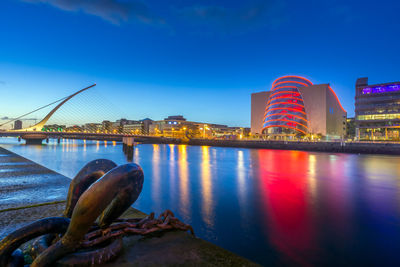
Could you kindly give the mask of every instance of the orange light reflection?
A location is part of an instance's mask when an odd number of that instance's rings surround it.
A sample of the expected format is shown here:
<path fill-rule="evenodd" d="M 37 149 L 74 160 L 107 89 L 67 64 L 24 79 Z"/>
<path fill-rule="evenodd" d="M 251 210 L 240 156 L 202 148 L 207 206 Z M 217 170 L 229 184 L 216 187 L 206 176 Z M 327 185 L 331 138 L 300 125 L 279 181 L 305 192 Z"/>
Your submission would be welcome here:
<path fill-rule="evenodd" d="M 189 185 L 189 175 L 187 157 L 187 146 L 185 145 L 180 145 L 179 148 L 179 182 L 180 194 L 181 214 L 183 214 L 188 217 L 190 217 L 190 206 Z"/>
<path fill-rule="evenodd" d="M 238 178 L 237 185 L 238 195 L 241 225 L 243 228 L 247 228 L 249 224 L 247 223 L 248 217 L 249 219 L 248 212 L 246 205 L 246 195 L 247 191 L 246 182 L 246 169 L 244 159 L 244 152 L 240 149 L 237 154 L 237 180 Z"/>
<path fill-rule="evenodd" d="M 177 145 L 171 144 L 169 146 L 170 150 L 169 159 L 169 189 L 171 201 L 174 202 L 177 195 L 176 193 L 177 187 L 176 182 L 176 171 L 175 152 L 175 146 Z"/>
<path fill-rule="evenodd" d="M 161 194 L 160 189 L 161 189 L 160 185 L 161 181 L 160 170 L 160 146 L 157 144 L 153 144 L 153 156 L 152 160 L 153 170 L 153 175 L 151 183 L 152 183 L 152 202 L 155 203 L 157 206 L 152 209 L 155 210 L 160 210 L 160 208 L 157 204 L 161 204 L 160 203 L 159 199 Z"/>
<path fill-rule="evenodd" d="M 210 227 L 214 225 L 213 218 L 213 213 L 212 206 L 213 200 L 212 193 L 212 189 L 211 174 L 210 165 L 209 146 L 202 146 L 202 152 L 201 173 L 202 199 L 203 202 L 202 207 L 202 218 L 205 223 Z"/>

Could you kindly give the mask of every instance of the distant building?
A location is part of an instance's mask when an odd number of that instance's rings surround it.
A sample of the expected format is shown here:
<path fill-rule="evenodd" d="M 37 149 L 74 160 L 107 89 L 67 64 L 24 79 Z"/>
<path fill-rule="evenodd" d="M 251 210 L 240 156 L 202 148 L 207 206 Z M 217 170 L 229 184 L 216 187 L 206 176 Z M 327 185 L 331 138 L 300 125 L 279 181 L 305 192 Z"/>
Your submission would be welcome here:
<path fill-rule="evenodd" d="M 263 91 L 265 92 L 260 92 L 251 94 L 251 132 L 253 135 L 262 133 L 262 129 L 265 110 L 266 104 L 269 98 L 269 96 L 271 92 L 269 91 Z"/>
<path fill-rule="evenodd" d="M 251 121 L 251 134 L 261 134 L 270 139 L 292 139 L 322 137 L 326 139 L 338 139 L 343 138 L 346 132 L 346 119 L 347 115 L 334 91 L 329 84 L 323 84 L 315 85 L 310 81 L 302 77 L 296 76 L 284 76 L 275 80 L 272 85 L 272 89 L 268 92 L 263 92 L 252 94 Z M 265 112 L 261 116 L 261 109 Z M 261 101 L 265 101 L 263 105 Z"/>
<path fill-rule="evenodd" d="M 86 123 L 83 127 L 84 131 L 94 133 L 98 133 L 102 131 L 103 127 L 104 126 L 100 123 Z"/>
<path fill-rule="evenodd" d="M 400 126 L 400 82 L 394 82 L 370 85 L 368 85 L 368 78 L 360 78 L 356 80 L 355 113 L 356 138 L 359 140 L 400 140 L 399 132 Z"/>
<path fill-rule="evenodd" d="M 84 132 L 83 127 L 76 125 L 72 125 L 74 126 L 67 127 L 63 130 L 66 132 L 83 132 L 83 130 Z"/>
<path fill-rule="evenodd" d="M 102 131 L 105 132 L 112 132 L 113 128 L 112 130 L 113 123 L 107 120 L 104 120 L 102 123 Z"/>
<path fill-rule="evenodd" d="M 186 121 L 186 119 L 181 115 L 175 115 L 171 116 L 169 116 L 163 120 L 167 121 Z"/>
<path fill-rule="evenodd" d="M 116 121 L 117 124 L 121 126 L 129 124 L 135 124 L 139 122 L 136 120 L 128 120 L 124 118 L 121 119 Z"/>
<path fill-rule="evenodd" d="M 210 123 L 187 121 L 181 114 L 176 116 L 169 116 L 163 120 L 157 121 L 153 121 L 149 128 L 149 134 L 152 135 L 176 138 L 190 139 L 193 138 L 217 138 L 221 139 L 232 138 L 236 138 L 238 135 L 243 137 L 248 135 L 249 129 L 247 128 L 233 127 L 229 127 L 226 125 L 214 124 Z"/>
<path fill-rule="evenodd" d="M 145 134 L 144 131 L 144 126 L 143 122 L 139 121 L 130 121 L 130 123 L 122 126 L 122 133 L 127 134 L 132 134 L 141 135 Z"/>
<path fill-rule="evenodd" d="M 143 125 L 143 134 L 147 135 L 149 134 L 149 130 L 150 126 L 153 122 L 154 121 L 148 118 L 146 118 L 142 120 L 141 121 Z"/>
<path fill-rule="evenodd" d="M 20 120 L 16 120 L 14 123 L 14 130 L 17 130 L 22 129 L 22 121 Z"/>
<path fill-rule="evenodd" d="M 355 118 L 347 118 L 346 123 L 346 138 L 353 139 L 355 138 Z"/>
<path fill-rule="evenodd" d="M 122 129 L 123 127 L 120 122 L 116 121 L 117 122 L 111 122 L 110 130 L 107 131 L 110 133 L 115 133 L 113 134 L 122 133 Z"/>
<path fill-rule="evenodd" d="M 176 115 L 174 116 L 169 116 L 163 120 L 157 121 L 153 121 L 151 125 L 149 125 L 149 134 L 151 135 L 168 137 L 175 138 L 186 138 L 199 137 L 200 133 L 200 128 L 197 123 L 193 122 L 189 122 L 181 115 Z"/>
<path fill-rule="evenodd" d="M 154 121 L 148 118 L 140 120 L 130 120 L 122 118 L 113 122 L 106 120 L 100 124 L 92 123 L 88 123 L 83 126 L 83 130 L 91 132 L 102 132 L 128 134 L 139 135 L 150 135 L 184 139 L 199 138 L 232 139 L 243 138 L 249 136 L 250 128 L 238 127 L 229 127 L 226 125 L 189 121 L 181 115 L 173 115 L 158 121 Z M 75 130 L 71 128 L 70 131 Z"/>

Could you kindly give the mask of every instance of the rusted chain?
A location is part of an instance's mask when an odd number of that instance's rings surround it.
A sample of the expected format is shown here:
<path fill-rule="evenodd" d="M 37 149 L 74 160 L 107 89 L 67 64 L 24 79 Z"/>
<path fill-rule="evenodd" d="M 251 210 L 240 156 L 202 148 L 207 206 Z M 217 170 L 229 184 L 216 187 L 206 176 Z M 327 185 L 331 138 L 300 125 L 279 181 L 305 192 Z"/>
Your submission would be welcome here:
<path fill-rule="evenodd" d="M 177 218 L 173 216 L 175 215 L 169 210 L 165 210 L 157 219 L 154 219 L 154 213 L 152 213 L 148 216 L 140 220 L 136 219 L 119 219 L 114 223 L 108 227 L 104 229 L 98 229 L 90 232 L 86 234 L 80 245 L 82 248 L 86 248 L 94 246 L 104 242 L 110 240 L 121 237 L 127 235 L 145 235 L 150 234 L 155 232 L 159 232 L 167 230 L 175 230 L 190 231 L 193 236 L 194 234 L 193 228 L 189 225 L 182 222 Z"/>

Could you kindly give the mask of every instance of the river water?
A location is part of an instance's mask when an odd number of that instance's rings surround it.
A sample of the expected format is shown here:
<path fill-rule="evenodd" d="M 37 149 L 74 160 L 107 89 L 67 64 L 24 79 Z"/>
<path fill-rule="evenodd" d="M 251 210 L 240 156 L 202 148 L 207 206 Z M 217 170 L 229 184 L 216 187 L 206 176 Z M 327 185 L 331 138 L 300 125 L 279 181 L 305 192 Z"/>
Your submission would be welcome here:
<path fill-rule="evenodd" d="M 144 188 L 134 207 L 147 213 L 154 211 L 157 215 L 165 209 L 170 209 L 183 221 L 192 225 L 198 236 L 263 265 L 400 265 L 400 157 L 394 156 L 321 153 L 259 149 L 227 148 L 200 146 L 139 144 L 134 151 L 134 162 L 142 166 L 145 174 Z M 21 145 L 14 139 L 1 138 L 1 146 L 69 177 L 73 177 L 90 159 L 107 158 L 121 165 L 127 162 L 120 143 L 91 141 L 63 140 L 61 144 L 52 143 L 36 146 Z"/>

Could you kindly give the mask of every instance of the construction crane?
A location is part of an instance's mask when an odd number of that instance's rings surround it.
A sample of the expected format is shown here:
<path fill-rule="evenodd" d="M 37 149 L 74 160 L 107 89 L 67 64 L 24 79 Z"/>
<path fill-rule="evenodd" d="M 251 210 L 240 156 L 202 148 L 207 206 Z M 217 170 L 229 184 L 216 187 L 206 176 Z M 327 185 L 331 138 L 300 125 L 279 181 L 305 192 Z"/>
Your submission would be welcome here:
<path fill-rule="evenodd" d="M 0 125 L 1 126 L 11 123 L 11 122 L 15 122 L 16 120 L 25 121 L 34 121 L 34 123 L 35 125 L 38 119 L 36 118 L 11 118 L 6 116 L 1 118 L 0 119 L 1 120 L 7 120 L 7 122 Z"/>
<path fill-rule="evenodd" d="M 6 117 L 2 117 L 1 120 L 11 120 L 13 121 L 18 120 L 18 119 L 19 118 L 12 118 Z M 24 120 L 34 120 L 35 122 L 35 124 L 38 119 L 36 118 L 22 118 L 20 119 L 19 120 L 23 121 Z"/>

